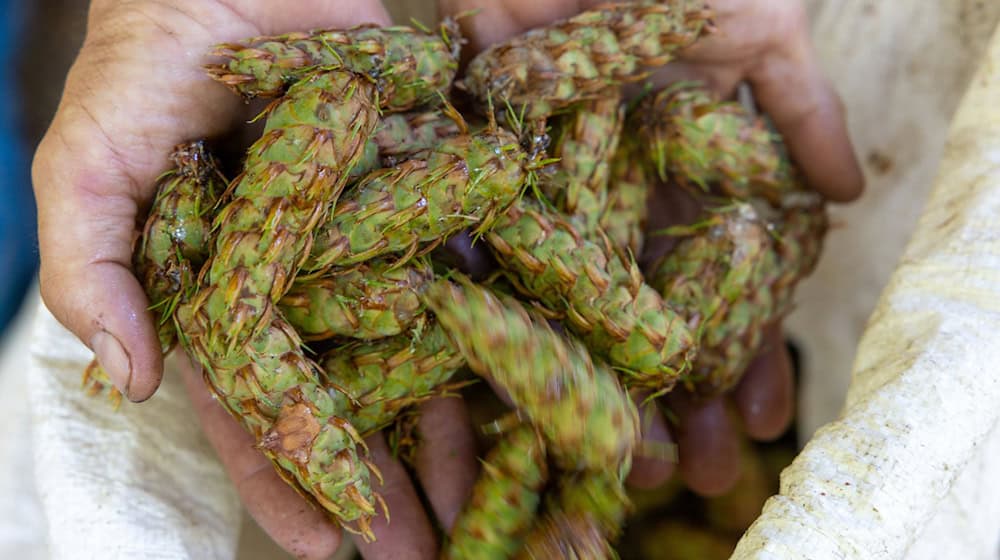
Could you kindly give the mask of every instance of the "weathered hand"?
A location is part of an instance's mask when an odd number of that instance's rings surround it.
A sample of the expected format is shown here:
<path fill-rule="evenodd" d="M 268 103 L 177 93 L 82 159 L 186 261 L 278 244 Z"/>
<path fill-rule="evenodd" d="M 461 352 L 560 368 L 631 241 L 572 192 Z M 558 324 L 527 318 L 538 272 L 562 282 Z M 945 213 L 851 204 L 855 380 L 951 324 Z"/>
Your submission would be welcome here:
<path fill-rule="evenodd" d="M 42 296 L 53 314 L 95 352 L 114 383 L 129 400 L 141 401 L 150 397 L 158 387 L 164 365 L 147 299 L 131 270 L 132 242 L 153 194 L 156 177 L 168 168 L 171 149 L 178 142 L 221 135 L 252 116 L 247 107 L 224 87 L 210 80 L 202 70 L 205 54 L 213 44 L 254 36 L 321 27 L 346 27 L 363 22 L 388 23 L 388 16 L 379 0 L 302 0 L 286 4 L 260 0 L 137 0 L 127 1 L 93 0 L 85 43 L 69 74 L 59 110 L 36 155 L 32 170 L 39 212 Z M 279 544 L 300 557 L 325 558 L 340 543 L 340 531 L 292 491 L 278 476 L 247 434 L 214 403 L 199 376 L 189 371 L 186 378 L 207 432 L 251 513 Z M 377 526 L 378 544 L 364 547 L 366 558 L 434 557 L 436 546 L 430 523 L 404 471 L 387 457 L 384 445 L 376 437 L 370 444 L 387 480 L 381 491 L 392 509 L 393 531 Z M 449 498 L 452 486 L 436 493 L 443 473 L 452 473 L 454 488 L 462 489 L 461 476 L 447 465 L 438 471 L 421 473 L 437 515 L 446 523 L 465 495 Z M 461 412 L 453 402 L 429 406 L 423 428 L 430 432 L 452 425 L 467 426 L 468 422 L 439 420 Z M 442 445 L 458 446 L 441 456 L 455 459 L 475 471 L 474 449 L 462 447 L 462 436 L 447 436 Z"/>
<path fill-rule="evenodd" d="M 804 7 L 799 0 L 712 0 L 718 32 L 681 53 L 680 59 L 653 75 L 653 82 L 663 84 L 683 79 L 701 80 L 725 97 L 732 97 L 741 81 L 750 86 L 761 111 L 770 115 L 811 187 L 833 201 L 846 202 L 860 196 L 864 180 L 852 150 L 840 100 L 821 72 L 812 46 Z M 677 442 L 680 464 L 641 456 L 634 462 L 630 483 L 647 488 L 662 483 L 678 468 L 683 479 L 694 491 L 713 495 L 724 491 L 738 480 L 739 430 L 728 417 L 724 398 L 697 403 L 679 390 L 665 400 L 678 418 L 678 424 L 669 428 L 660 414 L 653 414 L 645 432 L 648 439 Z M 772 439 L 784 431 L 792 416 L 794 391 L 792 385 L 791 362 L 784 347 L 779 324 L 768 329 L 764 349 L 731 395 L 745 434 L 761 440 Z M 476 15 L 461 20 L 469 40 L 470 54 L 527 29 L 578 13 L 601 3 L 596 0 L 503 0 L 440 0 L 441 12 L 448 15 L 476 9 Z M 652 230 L 669 224 L 676 216 L 658 215 L 655 203 L 650 218 Z"/>

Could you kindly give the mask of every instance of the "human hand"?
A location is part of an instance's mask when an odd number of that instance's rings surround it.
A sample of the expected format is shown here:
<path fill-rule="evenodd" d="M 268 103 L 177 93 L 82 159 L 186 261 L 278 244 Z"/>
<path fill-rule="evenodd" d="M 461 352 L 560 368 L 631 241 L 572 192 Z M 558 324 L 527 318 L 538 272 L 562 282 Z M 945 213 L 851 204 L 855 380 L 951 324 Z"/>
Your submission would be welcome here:
<path fill-rule="evenodd" d="M 197 138 L 219 136 L 252 117 L 252 111 L 224 87 L 210 80 L 200 68 L 211 45 L 252 36 L 320 27 L 348 27 L 361 22 L 389 23 L 388 15 L 379 1 L 307 0 L 282 5 L 264 0 L 187 0 L 118 2 L 93 0 L 84 45 L 69 74 L 57 115 L 36 153 L 33 176 L 39 212 L 42 296 L 52 313 L 95 352 L 117 388 L 133 402 L 149 398 L 158 387 L 164 365 L 147 298 L 131 271 L 132 245 L 145 209 L 153 198 L 156 179 L 169 166 L 168 157 L 174 144 Z M 301 557 L 322 558 L 332 552 L 341 539 L 339 530 L 283 482 L 246 433 L 211 399 L 199 375 L 190 370 L 184 375 L 207 433 L 255 520 L 283 547 Z M 386 455 L 384 442 L 376 438 L 370 441 L 375 460 L 382 467 L 387 483 L 379 489 L 392 509 L 393 529 L 389 534 L 382 524 L 374 527 L 379 542 L 362 547 L 367 558 L 433 557 L 435 545 L 429 522 L 404 471 Z M 471 444 L 463 449 L 461 433 L 441 439 L 444 459 L 434 472 L 418 469 L 436 513 L 445 525 L 460 505 L 462 480 L 474 478 L 475 458 Z M 469 426 L 451 417 L 462 412 L 451 405 L 430 405 L 420 429 L 431 435 L 450 426 Z M 448 467 L 453 457 L 470 466 L 471 474 Z M 441 475 L 449 475 L 451 486 L 441 489 Z"/>
<path fill-rule="evenodd" d="M 810 39 L 805 9 L 800 1 L 716 0 L 711 3 L 718 32 L 682 52 L 678 60 L 651 76 L 655 85 L 691 79 L 703 82 L 726 98 L 732 97 L 741 81 L 749 84 L 761 111 L 770 116 L 811 188 L 833 201 L 848 202 L 860 196 L 864 180 L 850 144 L 841 102 L 821 71 Z M 730 420 L 723 397 L 700 402 L 677 390 L 665 399 L 678 421 L 670 428 L 659 413 L 643 415 L 646 440 L 678 443 L 679 464 L 654 457 L 637 457 L 628 482 L 640 487 L 656 487 L 672 475 L 676 467 L 683 480 L 695 491 L 709 496 L 726 491 L 739 479 L 739 428 Z M 769 326 L 762 350 L 731 395 L 744 432 L 754 439 L 765 440 L 778 436 L 787 428 L 792 416 L 794 394 L 790 359 L 782 341 L 780 325 Z M 544 2 L 521 0 L 440 0 L 441 14 L 453 14 L 475 9 L 476 15 L 461 20 L 472 53 L 528 29 L 567 17 L 602 3 L 596 0 L 551 0 Z M 677 217 L 657 214 L 655 203 L 650 215 L 651 231 Z"/>

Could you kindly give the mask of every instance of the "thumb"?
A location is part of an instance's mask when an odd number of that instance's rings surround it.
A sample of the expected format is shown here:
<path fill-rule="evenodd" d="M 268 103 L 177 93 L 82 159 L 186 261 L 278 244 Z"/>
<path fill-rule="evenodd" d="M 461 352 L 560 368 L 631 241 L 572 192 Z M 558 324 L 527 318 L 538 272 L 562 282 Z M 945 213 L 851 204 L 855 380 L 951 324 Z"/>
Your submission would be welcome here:
<path fill-rule="evenodd" d="M 43 300 L 55 317 L 91 348 L 116 387 L 131 401 L 141 401 L 150 397 L 158 386 L 162 375 L 162 354 L 146 296 L 131 270 L 132 243 L 135 237 L 141 190 L 151 190 L 152 185 L 137 186 L 123 172 L 115 170 L 115 154 L 92 136 L 101 129 L 87 121 L 60 115 L 37 150 L 32 172 L 39 210 L 40 284 Z"/>

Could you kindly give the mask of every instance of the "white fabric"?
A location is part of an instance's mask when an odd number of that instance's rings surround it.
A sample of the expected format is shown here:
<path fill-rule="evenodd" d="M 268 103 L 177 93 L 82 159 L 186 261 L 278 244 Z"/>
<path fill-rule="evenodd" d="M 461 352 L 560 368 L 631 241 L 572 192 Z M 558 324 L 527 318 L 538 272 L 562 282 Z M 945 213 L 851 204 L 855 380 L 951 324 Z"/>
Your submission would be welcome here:
<path fill-rule="evenodd" d="M 233 558 L 240 525 L 240 509 L 237 496 L 203 436 L 177 374 L 168 373 L 155 398 L 139 406 L 126 403 L 116 412 L 105 401 L 86 396 L 80 389 L 80 373 L 92 355 L 45 310 L 41 308 L 32 333 L 31 370 L 28 384 L 34 447 L 34 473 L 47 525 L 49 557 L 54 560 L 150 558 L 177 559 Z"/>
<path fill-rule="evenodd" d="M 967 509 L 988 500 L 997 501 L 999 487 L 982 469 L 996 463 L 996 456 L 981 453 L 996 448 L 995 433 L 1000 411 L 1000 347 L 995 334 L 1000 328 L 1000 236 L 996 218 L 1000 209 L 1000 60 L 1000 37 L 998 33 L 954 120 L 938 180 L 915 233 L 877 307 L 859 347 L 850 388 L 841 418 L 821 428 L 781 478 L 781 493 L 767 502 L 762 515 L 739 543 L 734 559 L 863 558 L 941 557 L 947 550 L 963 558 L 996 558 L 1000 524 L 995 505 L 978 512 Z M 962 517 L 984 516 L 975 524 Z"/>

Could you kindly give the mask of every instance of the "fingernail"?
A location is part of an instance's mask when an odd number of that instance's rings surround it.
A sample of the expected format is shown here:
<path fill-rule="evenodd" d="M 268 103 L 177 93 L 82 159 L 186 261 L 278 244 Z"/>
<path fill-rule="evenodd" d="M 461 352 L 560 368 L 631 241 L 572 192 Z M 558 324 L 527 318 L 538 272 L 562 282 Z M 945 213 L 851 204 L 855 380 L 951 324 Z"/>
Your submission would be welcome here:
<path fill-rule="evenodd" d="M 127 397 L 129 396 L 129 388 L 132 375 L 131 358 L 117 338 L 105 331 L 100 331 L 91 338 L 90 345 L 95 354 L 98 361 L 116 387 Z"/>

